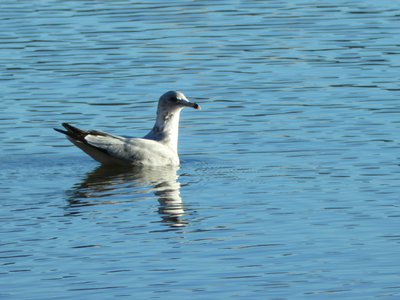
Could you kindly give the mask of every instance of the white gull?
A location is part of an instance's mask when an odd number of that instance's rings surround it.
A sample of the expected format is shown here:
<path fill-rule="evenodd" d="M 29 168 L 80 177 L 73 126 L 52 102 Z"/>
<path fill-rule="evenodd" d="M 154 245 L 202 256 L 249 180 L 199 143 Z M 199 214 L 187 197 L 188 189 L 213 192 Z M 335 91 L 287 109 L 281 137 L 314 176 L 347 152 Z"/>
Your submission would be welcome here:
<path fill-rule="evenodd" d="M 62 124 L 66 130 L 54 129 L 66 135 L 71 142 L 90 156 L 101 163 L 106 164 L 150 166 L 179 165 L 180 162 L 177 149 L 178 147 L 178 135 L 180 112 L 185 107 L 191 107 L 195 109 L 200 109 L 199 105 L 188 100 L 183 93 L 176 91 L 169 91 L 161 96 L 159 100 L 155 125 L 149 133 L 142 138 L 130 138 L 118 136 L 95 130 L 85 131 L 72 126 L 67 123 Z"/>

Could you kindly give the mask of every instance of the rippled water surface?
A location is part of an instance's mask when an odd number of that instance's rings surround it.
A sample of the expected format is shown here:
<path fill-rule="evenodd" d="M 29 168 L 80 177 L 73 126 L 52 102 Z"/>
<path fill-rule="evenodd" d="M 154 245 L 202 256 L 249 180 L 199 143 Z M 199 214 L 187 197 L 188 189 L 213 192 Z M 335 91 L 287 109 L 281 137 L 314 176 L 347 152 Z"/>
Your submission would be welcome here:
<path fill-rule="evenodd" d="M 400 100 L 400 9 L 396 1 L 188 1 L 184 2 L 146 1 L 30 1 L 2 0 L 0 6 L 0 141 L 0 299 L 400 299 L 400 168 L 399 164 Z M 180 151 L 182 163 L 179 169 L 121 169 L 101 167 L 51 129 L 66 121 L 84 128 L 93 128 L 123 135 L 142 136 L 152 127 L 157 98 L 171 88 L 181 90 L 191 99 L 202 105 L 203 111 L 185 110 L 181 117 Z"/>

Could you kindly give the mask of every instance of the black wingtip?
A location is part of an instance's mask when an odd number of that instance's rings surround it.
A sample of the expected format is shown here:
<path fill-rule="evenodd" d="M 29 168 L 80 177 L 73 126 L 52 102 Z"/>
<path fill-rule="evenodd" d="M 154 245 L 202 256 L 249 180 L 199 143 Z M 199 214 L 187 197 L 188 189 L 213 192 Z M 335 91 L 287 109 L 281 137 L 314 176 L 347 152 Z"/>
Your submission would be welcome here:
<path fill-rule="evenodd" d="M 64 122 L 60 124 L 67 130 L 57 129 L 59 128 L 52 128 L 56 131 L 72 137 L 73 133 L 76 132 L 82 132 L 81 130 L 70 125 L 69 123 Z"/>
<path fill-rule="evenodd" d="M 72 126 L 68 123 L 65 122 L 61 124 L 66 130 L 67 128 L 67 131 L 74 131 L 78 130 L 80 131 L 79 129 Z"/>
<path fill-rule="evenodd" d="M 55 128 L 53 128 L 54 130 L 60 133 L 67 135 L 69 133 L 66 131 L 61 129 Z"/>
<path fill-rule="evenodd" d="M 68 123 L 64 123 L 60 124 L 66 129 L 67 130 L 65 130 L 54 128 L 55 131 L 65 134 L 65 135 L 74 140 L 86 143 L 85 138 L 88 133 L 89 132 L 80 129 L 73 126 Z"/>

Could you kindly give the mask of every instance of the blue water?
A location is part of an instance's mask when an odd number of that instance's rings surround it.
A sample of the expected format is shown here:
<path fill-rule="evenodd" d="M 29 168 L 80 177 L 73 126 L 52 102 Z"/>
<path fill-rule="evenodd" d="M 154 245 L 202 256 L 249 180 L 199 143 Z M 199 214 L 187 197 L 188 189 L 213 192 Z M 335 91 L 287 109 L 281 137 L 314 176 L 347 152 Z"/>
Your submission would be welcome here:
<path fill-rule="evenodd" d="M 396 1 L 336 1 L 331 3 L 311 1 L 192 1 L 182 2 L 148 1 L 28 1 L 2 0 L 0 6 L 0 141 L 0 299 L 399 299 L 400 295 L 400 150 L 400 52 L 399 47 L 400 9 Z M 123 135 L 142 136 L 153 126 L 157 98 L 171 88 L 180 90 L 203 107 L 202 111 L 186 110 L 182 113 L 179 147 L 182 164 L 179 169 L 167 168 L 143 170 L 104 168 L 75 148 L 61 135 L 51 130 L 63 122 Z"/>

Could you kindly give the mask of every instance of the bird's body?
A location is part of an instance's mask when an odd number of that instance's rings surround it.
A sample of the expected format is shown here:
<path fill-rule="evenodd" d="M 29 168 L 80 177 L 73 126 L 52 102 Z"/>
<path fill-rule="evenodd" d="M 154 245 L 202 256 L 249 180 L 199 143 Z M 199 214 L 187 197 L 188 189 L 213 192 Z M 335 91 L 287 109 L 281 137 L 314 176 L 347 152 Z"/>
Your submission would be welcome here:
<path fill-rule="evenodd" d="M 65 134 L 72 143 L 96 160 L 103 164 L 134 165 L 159 166 L 180 164 L 177 148 L 178 142 L 178 133 L 180 113 L 183 107 L 201 108 L 195 103 L 189 102 L 181 92 L 170 91 L 161 96 L 158 105 L 156 121 L 154 127 L 147 135 L 142 138 L 129 138 L 118 136 L 95 130 L 85 131 L 65 123 L 62 124 L 66 130 L 54 129 L 57 131 Z"/>

